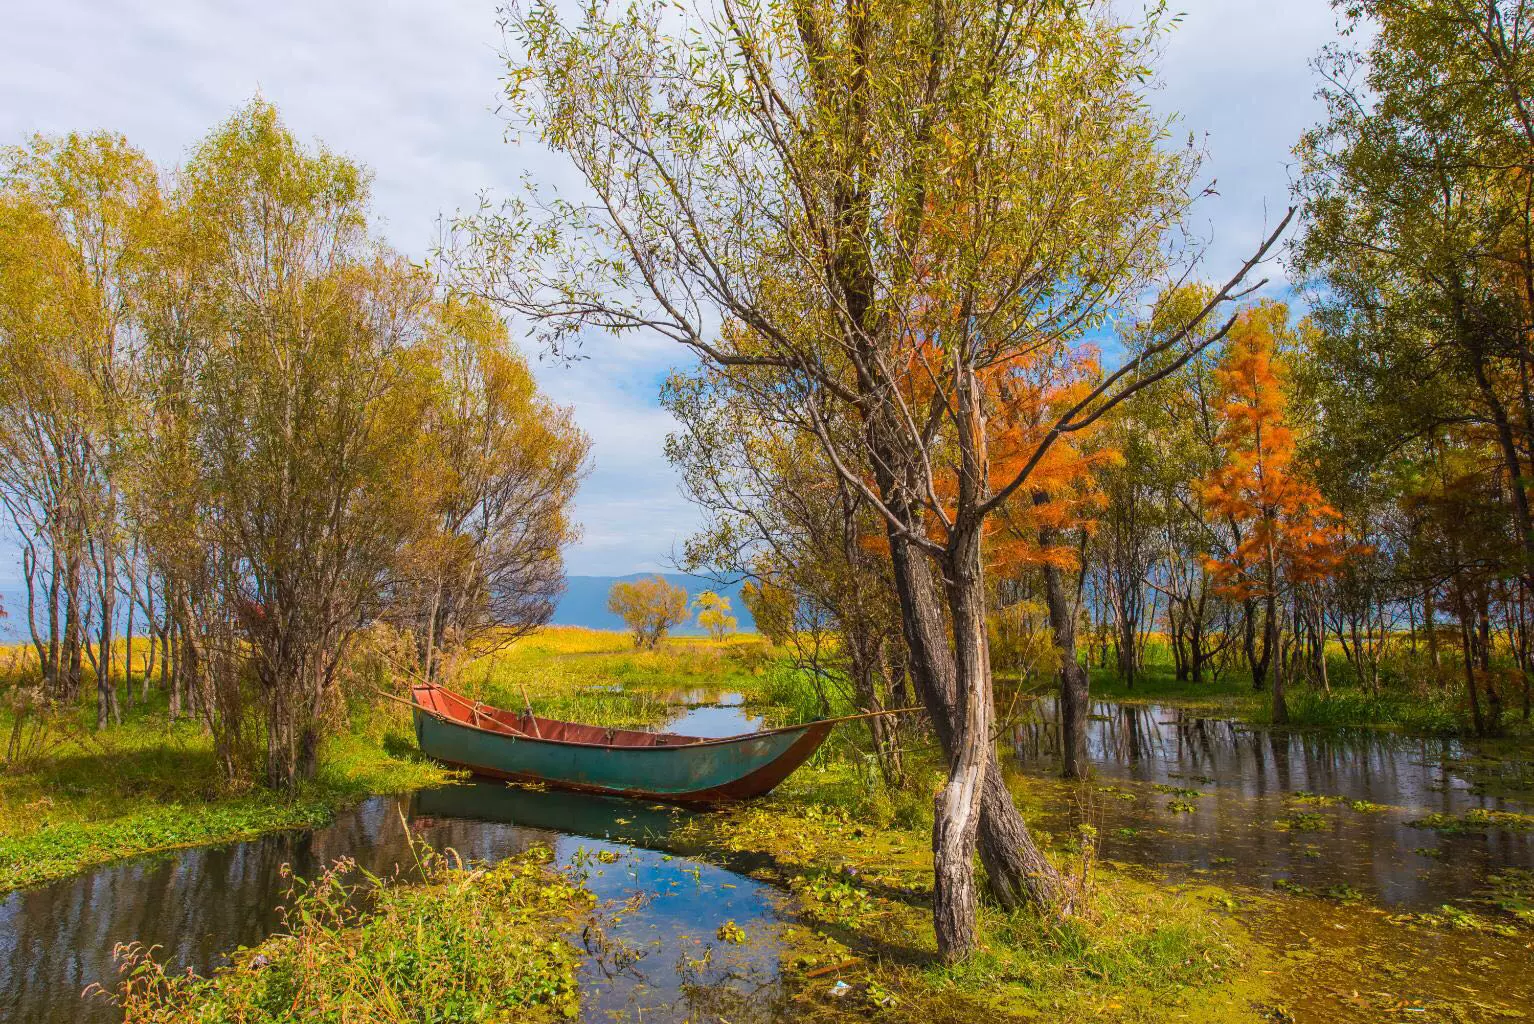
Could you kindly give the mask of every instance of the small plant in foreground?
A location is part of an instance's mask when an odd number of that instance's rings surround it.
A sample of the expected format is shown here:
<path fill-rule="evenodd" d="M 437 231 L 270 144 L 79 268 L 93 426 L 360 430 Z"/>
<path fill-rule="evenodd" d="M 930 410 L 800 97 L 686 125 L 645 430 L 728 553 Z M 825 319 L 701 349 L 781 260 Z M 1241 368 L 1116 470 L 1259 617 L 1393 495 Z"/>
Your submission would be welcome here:
<path fill-rule="evenodd" d="M 440 1024 L 476 1024 L 494 1021 L 551 1021 L 577 1014 L 576 950 L 555 937 L 590 906 L 590 895 L 546 867 L 547 851 L 539 849 L 489 868 L 464 868 L 456 859 L 417 849 L 425 882 L 419 885 L 385 885 L 344 858 L 313 882 L 296 882 L 285 912 L 289 931 L 236 955 L 234 964 L 207 977 L 169 975 L 151 950 L 138 945 L 120 947 L 122 981 L 105 995 L 122 1010 L 126 1024 L 157 1024 L 193 1020 L 204 1024 L 275 1024 L 279 1021 L 431 1021 Z"/>

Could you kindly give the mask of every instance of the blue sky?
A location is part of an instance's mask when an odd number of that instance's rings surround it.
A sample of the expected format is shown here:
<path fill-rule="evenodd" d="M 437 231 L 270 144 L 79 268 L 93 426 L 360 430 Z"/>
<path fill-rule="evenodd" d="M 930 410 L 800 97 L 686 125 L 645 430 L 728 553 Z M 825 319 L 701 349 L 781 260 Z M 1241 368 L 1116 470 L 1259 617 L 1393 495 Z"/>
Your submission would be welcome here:
<path fill-rule="evenodd" d="M 407 253 L 424 257 L 433 242 L 438 215 L 473 206 L 481 190 L 512 190 L 523 173 L 558 184 L 568 169 L 533 146 L 506 144 L 495 112 L 499 67 L 495 4 L 478 0 L 260 0 L 46 0 L 13 6 L 0 39 L 0 145 L 37 133 L 106 129 L 122 132 L 160 164 L 173 165 L 211 127 L 258 92 L 278 105 L 292 130 L 315 139 L 371 167 L 382 234 Z M 1223 277 L 1262 237 L 1288 202 L 1292 145 L 1318 114 L 1309 59 L 1336 34 L 1329 0 L 1173 0 L 1185 16 L 1167 43 L 1155 105 L 1182 115 L 1182 130 L 1202 137 L 1210 155 L 1204 171 L 1221 193 L 1202 204 L 1191 228 L 1209 242 L 1209 277 Z M 570 573 L 617 574 L 670 567 L 671 556 L 698 521 L 660 451 L 670 420 L 656 405 L 658 383 L 679 356 L 668 342 L 630 337 L 618 342 L 598 338 L 586 347 L 590 358 L 568 365 L 534 361 L 541 385 L 556 401 L 574 406 L 578 420 L 594 439 L 594 471 L 577 499 L 586 537 L 567 554 Z M 20 574 L 9 546 L 0 550 L 0 580 Z"/>

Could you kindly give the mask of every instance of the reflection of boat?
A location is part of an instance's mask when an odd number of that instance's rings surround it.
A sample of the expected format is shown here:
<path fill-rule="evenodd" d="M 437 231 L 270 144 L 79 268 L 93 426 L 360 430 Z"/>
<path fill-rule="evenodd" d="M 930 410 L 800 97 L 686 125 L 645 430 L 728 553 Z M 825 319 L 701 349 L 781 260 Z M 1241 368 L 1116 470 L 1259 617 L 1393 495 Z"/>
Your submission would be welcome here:
<path fill-rule="evenodd" d="M 545 793 L 492 782 L 469 782 L 417 791 L 412 797 L 411 810 L 413 818 L 445 818 L 500 822 L 522 827 L 624 842 L 642 846 L 663 841 L 677 825 L 691 817 L 685 809 L 605 795 L 577 793 Z"/>
<path fill-rule="evenodd" d="M 690 803 L 709 803 L 745 799 L 765 794 L 814 753 L 839 718 L 718 739 L 602 727 L 543 718 L 493 708 L 434 685 L 420 684 L 411 689 L 418 746 L 430 757 L 491 777 L 540 782 L 568 789 Z"/>

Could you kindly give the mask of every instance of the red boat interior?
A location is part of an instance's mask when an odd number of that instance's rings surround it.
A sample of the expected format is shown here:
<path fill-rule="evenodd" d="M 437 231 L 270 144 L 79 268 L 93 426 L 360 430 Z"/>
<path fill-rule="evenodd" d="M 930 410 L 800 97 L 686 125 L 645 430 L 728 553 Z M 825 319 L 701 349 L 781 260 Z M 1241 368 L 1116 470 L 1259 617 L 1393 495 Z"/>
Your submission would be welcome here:
<path fill-rule="evenodd" d="M 558 741 L 624 747 L 676 746 L 704 742 L 700 737 L 612 728 L 548 719 L 501 709 L 478 702 L 474 702 L 436 686 L 418 685 L 413 688 L 413 698 L 418 705 L 449 720 L 508 735 Z"/>

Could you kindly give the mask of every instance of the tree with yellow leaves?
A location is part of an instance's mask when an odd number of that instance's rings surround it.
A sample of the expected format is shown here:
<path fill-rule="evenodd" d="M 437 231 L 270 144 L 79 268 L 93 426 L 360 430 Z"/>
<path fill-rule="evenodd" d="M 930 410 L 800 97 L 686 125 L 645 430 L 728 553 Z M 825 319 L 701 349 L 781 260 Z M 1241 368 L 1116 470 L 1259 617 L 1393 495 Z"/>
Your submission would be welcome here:
<path fill-rule="evenodd" d="M 608 605 L 610 611 L 620 616 L 633 634 L 634 646 L 653 650 L 671 629 L 685 621 L 688 609 L 688 596 L 685 589 L 670 583 L 659 574 L 637 580 L 615 582 L 610 591 Z"/>
<path fill-rule="evenodd" d="M 713 591 L 704 591 L 698 595 L 695 601 L 698 625 L 704 629 L 712 639 L 719 641 L 734 632 L 738 624 L 737 618 L 731 614 L 732 608 L 728 598 Z"/>

